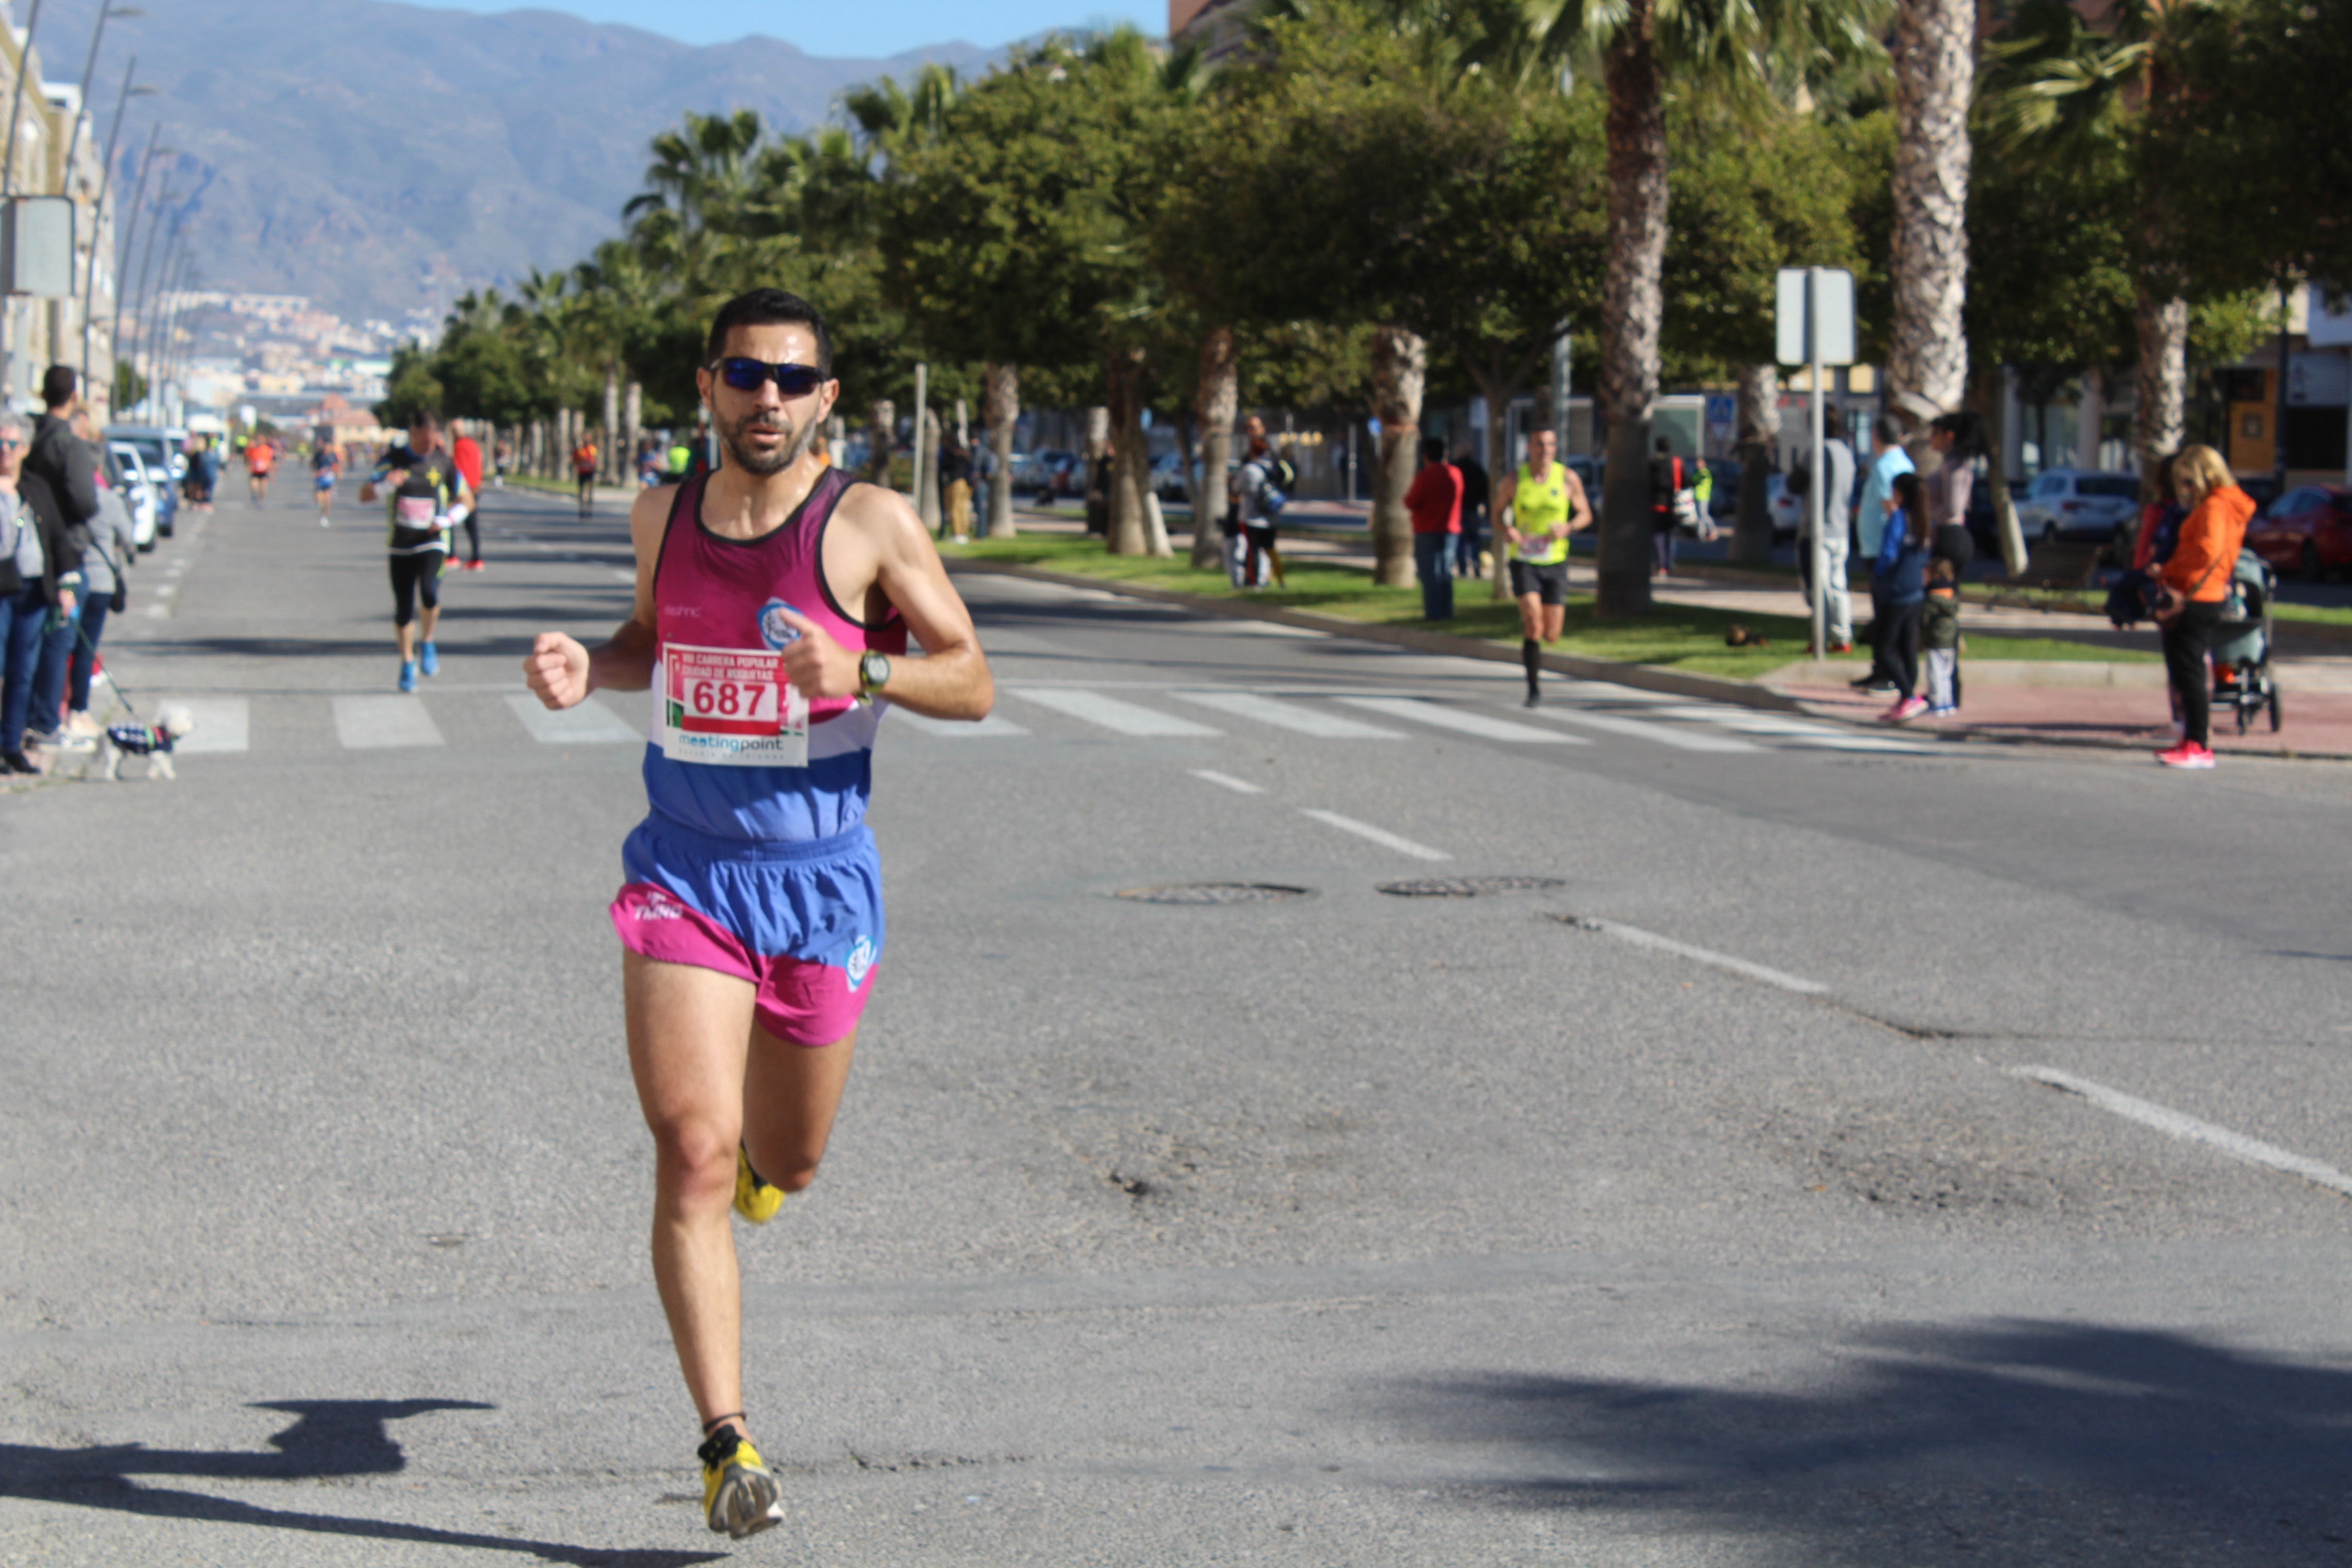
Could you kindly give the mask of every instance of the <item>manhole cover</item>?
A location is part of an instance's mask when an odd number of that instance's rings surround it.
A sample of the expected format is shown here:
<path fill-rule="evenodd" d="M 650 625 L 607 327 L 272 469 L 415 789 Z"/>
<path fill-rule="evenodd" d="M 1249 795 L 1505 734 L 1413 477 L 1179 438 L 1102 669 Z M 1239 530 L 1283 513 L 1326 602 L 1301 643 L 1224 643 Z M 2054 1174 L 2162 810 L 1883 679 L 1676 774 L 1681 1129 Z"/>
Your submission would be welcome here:
<path fill-rule="evenodd" d="M 1283 885 L 1232 882 L 1213 882 L 1151 886 L 1118 890 L 1114 896 L 1123 900 L 1168 904 L 1202 905 L 1251 903 L 1281 900 L 1308 896 L 1310 889 Z"/>
<path fill-rule="evenodd" d="M 1566 884 L 1562 879 L 1529 876 L 1477 877 L 1422 879 L 1378 884 L 1379 893 L 1409 898 L 1462 898 L 1560 887 Z"/>

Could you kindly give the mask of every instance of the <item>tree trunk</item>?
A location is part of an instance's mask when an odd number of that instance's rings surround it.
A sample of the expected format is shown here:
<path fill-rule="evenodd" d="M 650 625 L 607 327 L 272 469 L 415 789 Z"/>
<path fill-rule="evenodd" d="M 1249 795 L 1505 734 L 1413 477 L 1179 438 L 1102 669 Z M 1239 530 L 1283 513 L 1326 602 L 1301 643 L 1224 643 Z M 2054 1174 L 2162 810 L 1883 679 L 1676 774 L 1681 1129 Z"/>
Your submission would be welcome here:
<path fill-rule="evenodd" d="M 1155 558 L 1172 559 L 1173 552 L 1166 528 L 1163 509 L 1157 492 L 1147 486 L 1142 494 L 1147 553 Z"/>
<path fill-rule="evenodd" d="M 1210 329 L 1202 342 L 1195 400 L 1202 429 L 1201 476 L 1195 496 L 1191 564 L 1198 570 L 1214 569 L 1219 563 L 1222 540 L 1220 523 L 1226 508 L 1226 468 L 1232 454 L 1232 442 L 1238 409 L 1238 383 L 1235 336 L 1230 325 Z"/>
<path fill-rule="evenodd" d="M 1149 471 L 1148 438 L 1141 422 L 1145 370 L 1139 350 L 1114 352 L 1108 365 L 1108 382 L 1111 470 L 1108 500 L 1108 547 L 1112 554 L 1150 554 L 1144 499 Z"/>
<path fill-rule="evenodd" d="M 1382 326 L 1372 335 L 1371 395 L 1374 416 L 1380 420 L 1379 476 L 1370 522 L 1375 554 L 1374 583 L 1385 586 L 1409 586 L 1415 581 L 1411 521 L 1403 500 L 1417 464 L 1416 453 L 1426 365 L 1426 344 L 1419 335 L 1402 326 Z"/>
<path fill-rule="evenodd" d="M 1518 389 L 1492 367 L 1465 361 L 1465 364 L 1488 410 L 1486 430 L 1486 449 L 1482 455 L 1489 476 L 1489 501 L 1486 535 L 1490 555 L 1490 584 L 1492 599 L 1498 601 L 1509 599 L 1507 552 L 1501 540 L 1502 518 L 1491 501 L 1507 476 L 1516 475 L 1516 468 L 1509 465 L 1507 410 Z"/>
<path fill-rule="evenodd" d="M 603 450 L 604 476 L 608 482 L 619 483 L 624 470 L 620 446 L 620 389 L 617 363 L 607 363 L 603 389 L 601 447 Z"/>
<path fill-rule="evenodd" d="M 940 428 L 936 411 L 926 401 L 917 415 L 917 455 L 918 513 L 927 531 L 936 538 L 941 532 L 941 502 L 938 471 Z"/>
<path fill-rule="evenodd" d="M 633 486 L 637 447 L 642 435 L 642 386 L 636 380 L 631 380 L 625 384 L 623 406 L 623 431 L 620 444 L 625 450 L 621 483 Z"/>
<path fill-rule="evenodd" d="M 2158 299 L 2143 284 L 2136 300 L 2135 319 L 2138 353 L 2136 378 L 2135 454 L 2142 474 L 2142 500 L 2155 499 L 2155 468 L 2162 458 L 2179 450 L 2185 438 L 2188 307 L 2181 298 Z"/>
<path fill-rule="evenodd" d="M 1892 253 L 1894 318 L 1886 372 L 1888 407 L 1919 416 L 1929 405 L 1937 413 L 1957 409 L 1964 394 L 1967 357 L 1963 321 L 1967 265 L 1965 218 L 1970 157 L 1968 115 L 1972 95 L 1978 10 L 1974 0 L 1898 0 L 1893 45 L 1898 140 L 1892 191 L 1895 211 Z"/>
<path fill-rule="evenodd" d="M 1664 108 L 1654 47 L 1655 21 L 1653 0 L 1632 0 L 1606 55 L 1608 178 L 1607 258 L 1601 331 L 1600 398 L 1609 422 L 1608 461 L 1601 529 L 1596 613 L 1605 616 L 1638 616 L 1649 611 L 1652 515 L 1648 461 L 1652 410 L 1658 392 L 1663 259 L 1667 234 L 1667 152 Z"/>
<path fill-rule="evenodd" d="M 983 366 L 982 419 L 995 460 L 991 481 L 988 537 L 1000 539 L 1015 537 L 1016 530 L 1013 511 L 1013 448 L 1019 411 L 1018 366 L 1009 363 L 991 363 Z"/>
<path fill-rule="evenodd" d="M 2080 379 L 2075 466 L 2080 469 L 2095 471 L 2102 468 L 2099 459 L 2101 429 L 2105 419 L 2105 376 L 2103 367 L 2093 365 L 2084 369 Z"/>
<path fill-rule="evenodd" d="M 1110 529 L 1110 476 L 1106 459 L 1112 455 L 1112 411 L 1107 406 L 1098 405 L 1087 408 L 1083 454 L 1086 466 L 1084 498 L 1087 532 L 1108 536 Z"/>
<path fill-rule="evenodd" d="M 1996 534 L 2006 571 L 2011 579 L 2022 577 L 2027 566 L 2027 549 L 2008 486 L 2007 445 L 2004 429 L 2005 376 L 2000 366 L 1982 366 L 1977 377 L 1979 412 L 1988 429 L 1996 433 L 1990 443 L 1986 478 L 1994 513 Z"/>
<path fill-rule="evenodd" d="M 1780 419 L 1777 365 L 1765 363 L 1739 367 L 1738 400 L 1738 458 L 1741 478 L 1731 555 L 1734 564 L 1754 567 L 1769 566 L 1772 558 L 1773 531 L 1769 504 L 1768 480 L 1777 459 Z"/>
<path fill-rule="evenodd" d="M 890 482 L 890 468 L 895 442 L 896 405 L 890 399 L 877 399 L 871 402 L 869 413 L 869 446 L 867 478 L 870 482 L 887 488 Z"/>

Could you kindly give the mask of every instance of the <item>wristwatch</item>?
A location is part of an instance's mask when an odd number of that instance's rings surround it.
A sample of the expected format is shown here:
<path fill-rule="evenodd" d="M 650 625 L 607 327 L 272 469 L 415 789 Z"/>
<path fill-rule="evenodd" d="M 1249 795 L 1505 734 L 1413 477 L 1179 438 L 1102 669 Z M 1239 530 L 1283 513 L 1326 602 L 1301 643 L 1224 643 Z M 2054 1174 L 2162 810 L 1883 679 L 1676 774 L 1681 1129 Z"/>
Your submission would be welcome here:
<path fill-rule="evenodd" d="M 891 667 L 888 657 L 877 651 L 868 650 L 862 655 L 858 662 L 859 695 L 868 694 L 883 687 L 890 678 Z"/>

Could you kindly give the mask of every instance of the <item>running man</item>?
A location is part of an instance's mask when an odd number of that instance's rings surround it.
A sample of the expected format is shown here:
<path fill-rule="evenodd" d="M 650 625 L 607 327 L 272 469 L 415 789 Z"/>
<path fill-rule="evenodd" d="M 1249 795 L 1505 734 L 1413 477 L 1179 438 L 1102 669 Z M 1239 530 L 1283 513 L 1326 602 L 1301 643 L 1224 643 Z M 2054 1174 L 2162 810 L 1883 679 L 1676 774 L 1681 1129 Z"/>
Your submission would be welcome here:
<path fill-rule="evenodd" d="M 591 515 L 600 458 L 598 449 L 593 439 L 583 436 L 571 456 L 578 485 L 579 515 L 584 519 Z"/>
<path fill-rule="evenodd" d="M 360 495 L 363 504 L 376 500 L 380 489 L 386 491 L 390 575 L 394 605 L 395 638 L 402 657 L 397 689 L 414 692 L 419 671 L 430 678 L 440 668 L 434 638 L 439 610 L 439 579 L 447 560 L 450 529 L 469 513 L 475 497 L 443 443 L 439 416 L 427 408 L 411 416 L 407 443 L 382 455 Z"/>
<path fill-rule="evenodd" d="M 339 449 L 332 441 L 320 441 L 312 455 L 314 489 L 319 509 L 319 525 L 323 528 L 331 526 L 331 511 L 341 471 L 341 460 Z"/>
<path fill-rule="evenodd" d="M 1556 432 L 1547 428 L 1535 430 L 1528 438 L 1528 460 L 1503 482 L 1494 499 L 1491 515 L 1499 521 L 1508 510 L 1513 521 L 1498 525 L 1509 542 L 1511 590 L 1519 606 L 1523 631 L 1522 658 L 1527 681 L 1526 707 L 1539 703 L 1540 645 L 1559 640 L 1564 627 L 1570 534 L 1591 526 L 1592 513 L 1580 476 L 1555 459 Z"/>
<path fill-rule="evenodd" d="M 781 289 L 759 289 L 729 301 L 714 318 L 697 385 L 723 444 L 719 468 L 639 494 L 629 519 L 637 567 L 634 613 L 593 650 L 561 632 L 542 632 L 523 664 L 529 684 L 551 710 L 574 706 L 593 690 L 656 689 L 644 772 L 651 811 L 622 847 L 624 883 L 610 910 L 620 940 L 630 1066 L 656 1152 L 651 1262 L 688 1391 L 699 1415 L 706 1522 L 740 1540 L 782 1520 L 779 1485 L 754 1448 L 741 1386 L 740 1280 L 729 1206 L 757 1225 L 813 1180 L 824 1151 L 886 939 L 877 852 L 865 819 L 877 721 L 891 703 L 930 717 L 979 721 L 992 706 L 992 682 L 972 624 L 916 512 L 901 496 L 818 462 L 811 446 L 839 396 L 826 326 L 811 304 Z M 910 631 L 929 657 L 902 658 Z"/>
<path fill-rule="evenodd" d="M 274 465 L 275 453 L 271 443 L 257 437 L 248 442 L 246 452 L 248 473 L 249 493 L 252 504 L 257 508 L 265 504 L 270 477 Z"/>

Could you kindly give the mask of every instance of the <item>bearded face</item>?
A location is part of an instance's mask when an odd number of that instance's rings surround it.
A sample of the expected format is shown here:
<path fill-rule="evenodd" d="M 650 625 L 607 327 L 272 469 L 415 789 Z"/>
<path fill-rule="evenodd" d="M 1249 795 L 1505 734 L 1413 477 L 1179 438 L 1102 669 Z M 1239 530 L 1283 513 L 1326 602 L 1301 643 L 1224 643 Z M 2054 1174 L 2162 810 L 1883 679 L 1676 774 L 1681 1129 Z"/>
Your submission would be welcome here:
<path fill-rule="evenodd" d="M 730 462 L 751 476 L 764 478 L 782 471 L 800 459 L 813 443 L 818 426 L 814 413 L 805 426 L 795 430 L 788 410 L 782 407 L 756 408 L 732 420 L 713 407 L 713 420 Z"/>

